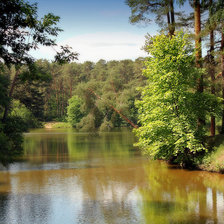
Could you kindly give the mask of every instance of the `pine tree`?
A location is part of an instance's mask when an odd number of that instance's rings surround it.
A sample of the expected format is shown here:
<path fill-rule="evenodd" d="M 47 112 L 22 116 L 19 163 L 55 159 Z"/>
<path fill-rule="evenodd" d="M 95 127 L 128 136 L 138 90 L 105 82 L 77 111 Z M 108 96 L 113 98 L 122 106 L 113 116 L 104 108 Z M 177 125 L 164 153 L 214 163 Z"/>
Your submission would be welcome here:
<path fill-rule="evenodd" d="M 166 23 L 165 28 L 165 30 L 166 28 L 171 36 L 174 34 L 176 25 L 175 22 L 175 17 L 174 4 L 173 0 L 126 0 L 126 4 L 131 8 L 131 11 L 130 22 L 134 24 L 137 23 L 143 22 L 148 23 L 152 22 L 151 21 L 150 17 L 155 14 L 156 16 L 156 21 L 159 25 L 163 25 L 165 19 Z M 179 1 L 179 3 L 183 3 L 183 1 Z"/>

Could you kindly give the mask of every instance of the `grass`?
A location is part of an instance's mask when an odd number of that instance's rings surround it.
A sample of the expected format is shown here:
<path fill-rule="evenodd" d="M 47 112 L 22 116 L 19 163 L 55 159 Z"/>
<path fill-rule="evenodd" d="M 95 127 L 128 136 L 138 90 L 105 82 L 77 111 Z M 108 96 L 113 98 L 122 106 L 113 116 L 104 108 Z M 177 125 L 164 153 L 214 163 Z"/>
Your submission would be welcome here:
<path fill-rule="evenodd" d="M 48 129 L 55 128 L 71 128 L 72 127 L 69 123 L 65 122 L 48 122 L 44 124 L 45 128 L 50 128 Z"/>
<path fill-rule="evenodd" d="M 209 171 L 216 172 L 224 173 L 224 136 L 222 135 L 218 135 L 213 138 L 213 140 L 214 146 L 213 151 L 207 154 L 203 160 L 201 165 L 200 166 L 201 169 Z"/>
<path fill-rule="evenodd" d="M 71 125 L 69 123 L 65 122 L 58 122 L 54 124 L 53 123 L 53 128 L 71 128 Z"/>

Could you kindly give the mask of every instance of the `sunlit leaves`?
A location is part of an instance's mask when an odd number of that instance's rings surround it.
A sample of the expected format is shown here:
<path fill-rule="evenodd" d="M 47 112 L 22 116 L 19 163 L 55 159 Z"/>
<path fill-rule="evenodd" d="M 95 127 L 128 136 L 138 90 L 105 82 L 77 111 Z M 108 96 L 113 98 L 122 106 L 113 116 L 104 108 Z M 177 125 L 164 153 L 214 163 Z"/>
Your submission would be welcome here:
<path fill-rule="evenodd" d="M 190 163 L 196 153 L 206 150 L 206 146 L 203 142 L 203 138 L 205 133 L 203 128 L 198 129 L 197 120 L 198 115 L 203 116 L 207 114 L 216 114 L 221 112 L 221 101 L 213 95 L 209 94 L 199 93 L 195 91 L 197 83 L 196 81 L 204 71 L 194 67 L 194 58 L 192 49 L 187 35 L 180 32 L 171 38 L 163 34 L 154 37 L 150 39 L 147 49 L 151 56 L 146 62 L 146 67 L 144 74 L 148 80 L 148 85 L 141 90 L 142 95 L 142 99 L 136 103 L 139 110 L 139 121 L 141 126 L 137 131 L 139 141 L 138 145 L 148 154 L 154 158 L 165 159 L 175 159 L 179 163 Z"/>

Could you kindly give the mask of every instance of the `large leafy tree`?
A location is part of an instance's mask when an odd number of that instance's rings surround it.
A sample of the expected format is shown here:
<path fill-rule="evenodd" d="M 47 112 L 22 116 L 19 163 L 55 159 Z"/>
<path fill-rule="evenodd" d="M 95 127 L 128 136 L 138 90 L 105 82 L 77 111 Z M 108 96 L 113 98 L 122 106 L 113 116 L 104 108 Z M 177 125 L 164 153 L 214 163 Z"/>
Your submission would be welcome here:
<path fill-rule="evenodd" d="M 32 4 L 22 0 L 2 0 L 0 3 L 0 71 L 1 75 L 0 80 L 2 86 L 5 86 L 1 90 L 4 99 L 1 103 L 1 115 L 2 117 L 0 127 L 0 160 L 3 162 L 9 160 L 12 156 L 18 152 L 21 152 L 22 133 L 25 129 L 19 118 L 13 117 L 8 117 L 10 104 L 16 85 L 20 79 L 27 80 L 25 79 L 31 80 L 38 77 L 38 71 L 35 67 L 34 60 L 30 54 L 30 50 L 36 50 L 40 45 L 45 46 L 54 46 L 57 44 L 55 38 L 61 30 L 61 29 L 56 26 L 60 18 L 50 13 L 40 18 L 38 17 L 37 8 L 37 4 Z M 55 61 L 56 59 L 59 63 L 68 62 L 76 58 L 78 53 L 71 52 L 69 47 L 65 46 L 64 48 L 62 45 L 60 52 L 56 52 Z M 4 80 L 6 79 L 3 68 L 5 65 L 10 69 L 13 65 L 15 68 L 15 73 L 13 77 L 8 78 L 7 88 Z M 29 69 L 24 74 L 22 68 L 25 64 Z"/>
<path fill-rule="evenodd" d="M 16 64 L 29 63 L 33 61 L 33 59 L 29 53 L 32 49 L 36 50 L 39 45 L 48 46 L 56 46 L 56 40 L 52 38 L 55 37 L 63 30 L 56 26 L 59 21 L 60 17 L 56 16 L 51 13 L 45 15 L 41 18 L 38 17 L 37 9 L 37 3 L 31 4 L 22 0 L 2 0 L 0 3 L 0 58 L 7 64 Z M 60 62 L 64 61 L 68 61 L 75 58 L 78 55 L 68 50 L 70 48 L 66 46 L 60 46 L 63 51 L 56 54 L 55 58 L 59 60 Z"/>
<path fill-rule="evenodd" d="M 37 4 L 31 4 L 22 0 L 4 0 L 0 2 L 0 55 L 1 63 L 5 63 L 7 66 L 11 66 L 12 64 L 16 66 L 16 72 L 12 80 L 9 92 L 9 97 L 11 98 L 13 94 L 14 89 L 21 73 L 20 66 L 26 64 L 32 68 L 31 72 L 25 74 L 35 75 L 34 60 L 30 54 L 30 50 L 36 50 L 40 45 L 45 46 L 56 46 L 56 41 L 54 38 L 60 33 L 61 29 L 56 26 L 60 18 L 56 16 L 51 13 L 44 15 L 42 19 L 38 17 L 37 8 Z M 61 46 L 62 51 L 56 53 L 55 59 L 61 63 L 63 62 L 67 62 L 76 58 L 77 54 L 70 51 L 69 47 Z M 8 106 L 6 106 L 3 118 L 4 121 L 7 117 L 8 111 Z"/>
<path fill-rule="evenodd" d="M 137 103 L 139 110 L 139 118 L 141 126 L 136 131 L 139 138 L 139 146 L 145 150 L 145 152 L 154 158 L 167 160 L 174 159 L 179 163 L 185 165 L 192 163 L 195 155 L 206 150 L 206 146 L 204 142 L 205 133 L 203 128 L 198 128 L 197 119 L 200 115 L 212 114 L 220 110 L 220 103 L 218 98 L 211 94 L 200 93 L 196 90 L 198 78 L 202 75 L 203 70 L 194 66 L 194 62 L 193 49 L 190 44 L 188 37 L 181 32 L 175 35 L 171 38 L 163 34 L 154 37 L 148 42 L 152 43 L 147 48 L 150 55 L 146 63 L 146 67 L 144 74 L 148 80 L 148 85 L 142 89 L 142 99 Z"/>

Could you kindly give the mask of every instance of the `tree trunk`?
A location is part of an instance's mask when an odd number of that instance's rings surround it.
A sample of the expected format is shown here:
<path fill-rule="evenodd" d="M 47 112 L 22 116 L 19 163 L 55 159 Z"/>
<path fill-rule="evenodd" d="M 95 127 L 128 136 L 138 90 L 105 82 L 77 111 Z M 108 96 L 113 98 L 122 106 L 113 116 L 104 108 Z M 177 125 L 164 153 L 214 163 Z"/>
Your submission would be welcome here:
<path fill-rule="evenodd" d="M 168 11 L 167 14 L 167 18 L 168 30 L 170 26 L 170 15 Z"/>
<path fill-rule="evenodd" d="M 202 67 L 201 63 L 202 64 L 201 60 L 202 60 L 201 40 L 200 34 L 201 30 L 201 17 L 200 4 L 200 0 L 194 0 L 194 11 L 195 29 L 195 52 L 196 50 L 195 57 L 195 63 L 197 68 L 201 68 Z M 198 93 L 203 93 L 203 75 L 200 75 L 202 76 L 198 79 L 197 90 Z M 205 120 L 204 117 L 199 117 L 198 120 L 198 127 L 203 127 L 201 126 L 205 124 Z"/>
<path fill-rule="evenodd" d="M 17 69 L 14 77 L 12 83 L 9 93 L 9 99 L 11 100 L 16 84 L 16 82 L 18 78 L 20 70 L 21 69 Z M 4 110 L 3 119 L 2 117 L 2 122 L 4 123 L 8 116 L 8 112 L 9 110 L 10 104 L 9 104 L 5 106 Z"/>
<path fill-rule="evenodd" d="M 58 118 L 59 110 L 59 98 L 57 89 L 57 85 L 55 89 L 56 97 L 56 115 Z"/>
<path fill-rule="evenodd" d="M 221 44 L 220 50 L 221 52 L 221 67 L 222 83 L 222 97 L 223 99 L 224 100 L 224 52 L 223 54 L 224 48 L 224 35 L 222 31 L 221 37 L 222 35 Z M 221 134 L 224 134 L 224 110 L 223 108 L 222 121 Z M 224 101 L 223 100 L 223 102 L 224 105 Z"/>
<path fill-rule="evenodd" d="M 174 35 L 175 29 L 175 18 L 174 11 L 173 0 L 170 0 L 170 9 L 171 21 L 170 32 L 171 36 Z"/>
<path fill-rule="evenodd" d="M 201 39 L 200 35 L 201 29 L 201 19 L 200 4 L 200 0 L 194 0 L 194 11 L 195 29 L 195 39 L 196 61 L 196 66 L 199 68 L 201 68 L 201 59 L 202 55 L 201 48 Z M 199 92 L 203 92 L 203 87 L 202 83 L 203 79 L 202 76 L 198 84 L 198 90 Z"/>
<path fill-rule="evenodd" d="M 211 29 L 210 34 L 210 45 L 209 66 L 209 72 L 211 79 L 211 93 L 215 95 L 215 71 L 214 67 L 215 63 L 214 58 L 213 52 L 214 54 L 214 31 L 215 30 Z M 211 136 L 215 136 L 215 117 L 213 114 L 211 117 L 210 134 Z M 212 9 L 211 9 L 213 2 L 213 0 L 210 0 L 210 6 L 209 15 L 210 19 L 212 15 Z"/>

